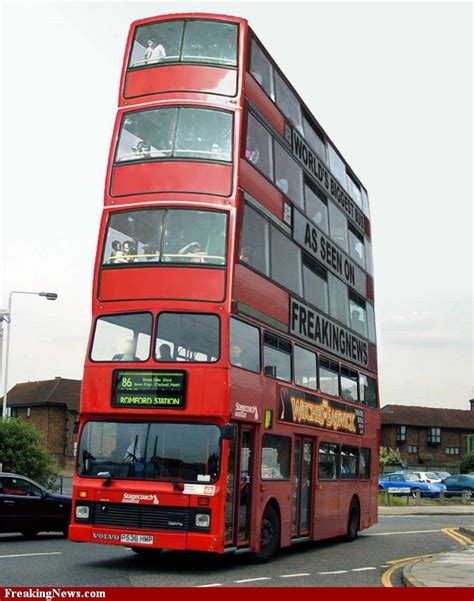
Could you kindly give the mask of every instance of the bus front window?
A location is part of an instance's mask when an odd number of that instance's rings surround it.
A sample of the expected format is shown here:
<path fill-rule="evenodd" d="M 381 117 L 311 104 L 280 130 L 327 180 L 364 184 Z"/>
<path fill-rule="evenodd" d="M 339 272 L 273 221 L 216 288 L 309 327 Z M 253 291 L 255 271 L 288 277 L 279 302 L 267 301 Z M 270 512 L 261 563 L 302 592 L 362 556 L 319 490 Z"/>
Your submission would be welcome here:
<path fill-rule="evenodd" d="M 152 322 L 152 315 L 148 313 L 131 313 L 127 314 L 115 314 L 100 317 L 96 323 L 91 353 L 91 360 L 96 361 L 133 362 L 147 361 L 150 353 L 150 346 Z"/>
<path fill-rule="evenodd" d="M 158 361 L 170 362 L 216 362 L 220 355 L 220 325 L 218 316 L 209 314 L 187 313 L 172 313 L 164 312 L 159 315 L 158 320 L 155 357 Z"/>
<path fill-rule="evenodd" d="M 140 162 L 164 159 L 198 159 L 206 161 L 231 162 L 232 158 L 232 114 L 228 112 L 203 108 L 173 107 L 130 112 L 123 116 L 115 158 L 116 163 L 131 162 Z"/>
<path fill-rule="evenodd" d="M 100 422 L 86 422 L 81 435 L 78 454 L 78 475 L 85 477 L 103 478 L 107 472 L 112 478 L 119 479 L 154 480 L 178 480 L 189 482 L 210 483 L 218 478 L 220 466 L 220 429 L 214 425 L 202 424 L 156 423 Z"/>
<path fill-rule="evenodd" d="M 237 39 L 238 25 L 231 23 L 225 23 L 217 21 L 194 20 L 175 20 L 155 23 L 139 26 L 136 30 L 128 67 L 130 69 L 144 67 L 151 67 L 168 63 L 203 63 L 218 66 L 237 66 Z"/>
<path fill-rule="evenodd" d="M 102 265 L 136 266 L 141 263 L 146 264 L 163 262 L 168 265 L 174 263 L 184 264 L 224 266 L 226 262 L 226 214 L 221 212 L 180 209 L 151 209 L 147 210 L 123 211 L 112 213 L 109 219 L 102 261 Z"/>

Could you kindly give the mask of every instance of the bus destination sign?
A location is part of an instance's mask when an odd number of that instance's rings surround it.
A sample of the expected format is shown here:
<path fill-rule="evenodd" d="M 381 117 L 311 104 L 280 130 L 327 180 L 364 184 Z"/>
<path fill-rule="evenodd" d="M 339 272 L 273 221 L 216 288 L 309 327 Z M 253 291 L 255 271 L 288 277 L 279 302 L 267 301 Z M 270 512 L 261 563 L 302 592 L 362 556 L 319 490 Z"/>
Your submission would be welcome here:
<path fill-rule="evenodd" d="M 112 407 L 146 409 L 183 409 L 185 405 L 185 371 L 147 370 L 114 370 L 113 378 L 112 401 Z"/>
<path fill-rule="evenodd" d="M 279 391 L 279 421 L 329 430 L 359 435 L 364 435 L 364 412 L 362 408 L 357 408 L 342 402 L 327 399 L 296 389 L 280 386 Z"/>

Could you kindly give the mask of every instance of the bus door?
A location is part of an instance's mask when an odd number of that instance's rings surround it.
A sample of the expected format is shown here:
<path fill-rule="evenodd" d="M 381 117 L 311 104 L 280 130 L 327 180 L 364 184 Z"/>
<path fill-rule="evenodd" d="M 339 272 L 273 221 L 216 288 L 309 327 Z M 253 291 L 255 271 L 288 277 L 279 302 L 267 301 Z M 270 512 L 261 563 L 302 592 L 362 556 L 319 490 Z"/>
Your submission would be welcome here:
<path fill-rule="evenodd" d="M 300 437 L 296 437 L 293 458 L 292 506 L 292 537 L 296 538 L 310 536 L 311 532 L 311 522 L 313 499 L 314 478 L 313 474 L 314 458 L 314 451 L 316 447 L 316 440 L 312 438 Z"/>
<path fill-rule="evenodd" d="M 236 435 L 231 443 L 228 470 L 226 512 L 225 545 L 242 546 L 248 546 L 250 537 L 251 502 L 253 483 L 253 459 L 255 435 L 254 427 L 239 424 L 236 429 Z"/>

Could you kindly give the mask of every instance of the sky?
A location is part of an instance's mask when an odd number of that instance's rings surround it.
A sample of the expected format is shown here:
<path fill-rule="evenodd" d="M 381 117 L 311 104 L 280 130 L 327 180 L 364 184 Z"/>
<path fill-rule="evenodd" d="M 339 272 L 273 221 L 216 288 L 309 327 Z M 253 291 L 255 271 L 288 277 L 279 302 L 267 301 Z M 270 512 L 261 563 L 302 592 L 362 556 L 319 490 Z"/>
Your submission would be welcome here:
<path fill-rule="evenodd" d="M 163 13 L 193 11 L 231 14 L 247 18 L 261 40 L 368 190 L 372 224 L 381 405 L 391 403 L 469 409 L 468 399 L 473 397 L 472 97 L 472 5 L 468 2 L 171 2 L 13 2 L 1 1 L 2 124 L 1 141 L 1 280 L 0 309 L 7 307 L 10 290 L 53 291 L 60 295 L 55 303 L 36 296 L 14 295 L 13 304 L 8 388 L 17 382 L 61 377 L 81 378 L 91 319 L 91 286 L 107 160 L 117 104 L 120 70 L 130 21 Z"/>

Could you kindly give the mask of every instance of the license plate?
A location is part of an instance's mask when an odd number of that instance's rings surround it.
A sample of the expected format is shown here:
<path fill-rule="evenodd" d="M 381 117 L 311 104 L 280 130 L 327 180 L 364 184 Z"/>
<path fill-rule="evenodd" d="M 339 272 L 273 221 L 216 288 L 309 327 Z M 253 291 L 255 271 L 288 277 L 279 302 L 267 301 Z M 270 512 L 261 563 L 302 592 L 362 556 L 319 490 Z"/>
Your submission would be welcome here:
<path fill-rule="evenodd" d="M 120 539 L 122 543 L 132 543 L 147 544 L 151 545 L 154 541 L 154 537 L 150 535 L 144 535 L 126 534 L 122 534 Z"/>

